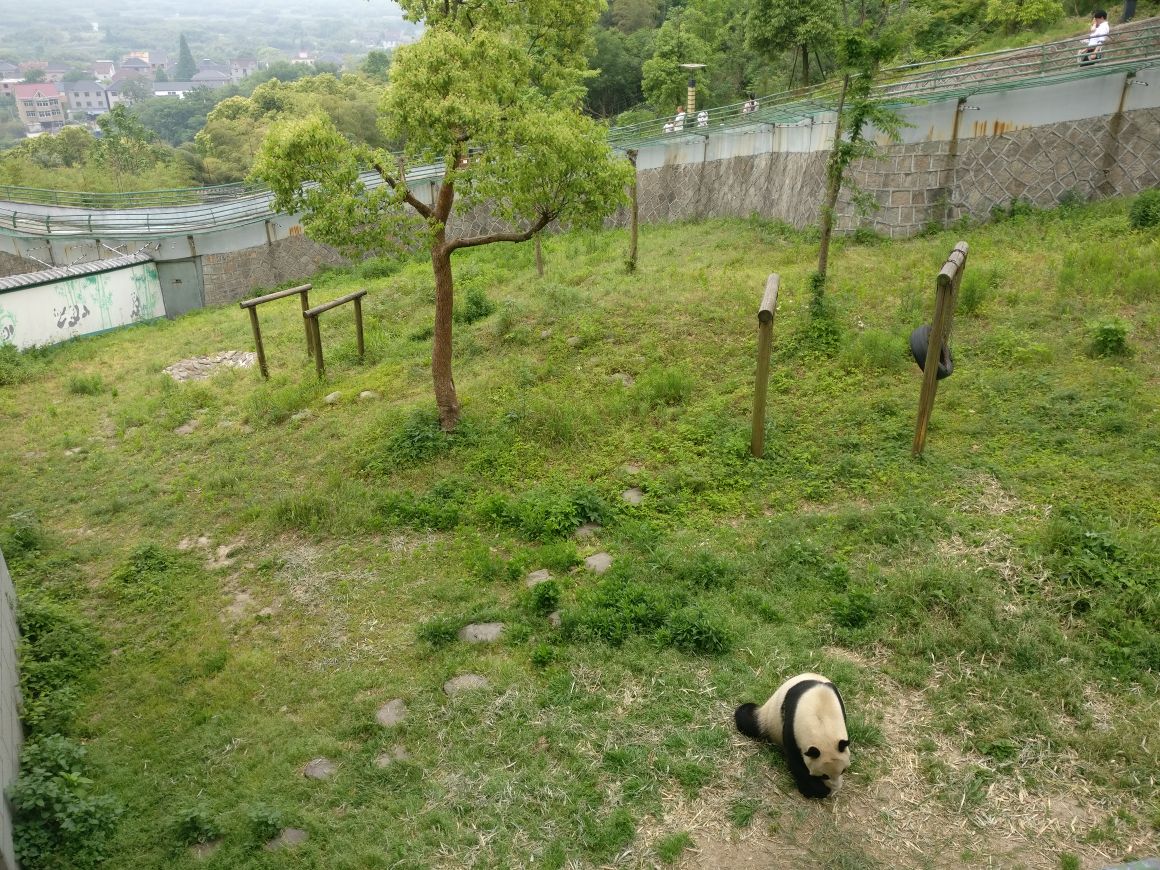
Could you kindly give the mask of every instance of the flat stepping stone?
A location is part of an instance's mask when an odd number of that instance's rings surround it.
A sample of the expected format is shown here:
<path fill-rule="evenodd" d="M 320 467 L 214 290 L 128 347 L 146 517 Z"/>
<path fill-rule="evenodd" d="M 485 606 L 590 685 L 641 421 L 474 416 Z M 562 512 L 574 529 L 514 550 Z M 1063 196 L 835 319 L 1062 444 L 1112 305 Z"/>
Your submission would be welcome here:
<path fill-rule="evenodd" d="M 602 528 L 599 524 L 587 522 L 577 528 L 574 533 L 574 537 L 581 540 L 589 538 L 600 532 Z"/>
<path fill-rule="evenodd" d="M 553 628 L 560 628 L 562 620 L 561 610 L 557 610 L 547 615 L 548 621 Z"/>
<path fill-rule="evenodd" d="M 495 641 L 503 634 L 504 624 L 500 622 L 489 622 L 491 623 L 471 624 L 467 625 L 460 629 L 458 633 L 459 639 L 468 643 L 482 643 Z"/>
<path fill-rule="evenodd" d="M 627 503 L 631 505 L 638 505 L 643 501 L 644 495 L 643 491 L 638 487 L 633 487 L 626 490 L 622 494 L 622 499 Z"/>
<path fill-rule="evenodd" d="M 377 756 L 374 761 L 375 765 L 380 768 L 386 768 L 396 763 L 400 762 L 409 761 L 411 757 L 407 750 L 403 746 L 397 745 L 389 750 Z"/>
<path fill-rule="evenodd" d="M 644 470 L 644 466 L 642 464 L 634 462 L 624 464 L 624 469 L 627 473 L 635 475 Z"/>
<path fill-rule="evenodd" d="M 401 699 L 393 699 L 380 707 L 376 714 L 376 720 L 382 727 L 392 727 L 402 722 L 405 717 L 407 710 L 405 702 Z"/>
<path fill-rule="evenodd" d="M 250 368 L 256 364 L 258 355 L 254 352 L 238 351 L 222 351 L 209 356 L 196 357 L 182 360 L 164 368 L 163 371 L 176 381 L 203 380 L 223 369 L 230 368 Z"/>
<path fill-rule="evenodd" d="M 359 400 L 375 400 L 381 398 L 381 394 L 376 391 L 370 390 L 364 390 L 359 393 Z"/>
<path fill-rule="evenodd" d="M 471 691 L 488 687 L 489 683 L 487 679 L 479 675 L 473 674 L 465 674 L 453 678 L 445 683 L 443 687 L 444 692 L 449 696 L 454 696 L 462 692 Z"/>
<path fill-rule="evenodd" d="M 194 418 L 179 426 L 173 430 L 175 434 L 182 436 L 186 436 L 191 434 L 201 426 L 200 419 Z"/>
<path fill-rule="evenodd" d="M 300 422 L 312 418 L 314 413 L 308 409 L 304 409 L 290 416 L 291 421 Z"/>
<path fill-rule="evenodd" d="M 304 777 L 317 780 L 326 780 L 331 778 L 336 773 L 338 768 L 336 764 L 328 759 L 324 758 L 317 758 L 308 763 L 304 770 Z"/>
<path fill-rule="evenodd" d="M 615 372 L 610 376 L 612 380 L 620 382 L 625 388 L 634 386 L 635 381 L 634 377 L 630 374 L 623 372 Z"/>
<path fill-rule="evenodd" d="M 531 588 L 545 582 L 551 579 L 551 573 L 547 568 L 534 571 L 529 573 L 526 578 L 526 587 Z"/>
<path fill-rule="evenodd" d="M 277 851 L 287 848 L 292 848 L 304 842 L 309 838 L 309 834 L 305 830 L 294 828 L 284 828 L 278 836 L 266 843 L 264 848 L 268 851 Z"/>
<path fill-rule="evenodd" d="M 611 566 L 612 562 L 612 558 L 610 554 L 606 552 L 600 552 L 590 556 L 585 559 L 585 566 L 594 573 L 599 574 L 605 573 Z"/>
<path fill-rule="evenodd" d="M 336 391 L 329 394 L 324 397 L 324 402 L 327 404 L 335 404 L 340 400 L 341 396 L 341 392 Z"/>
<path fill-rule="evenodd" d="M 196 843 L 190 846 L 189 850 L 192 856 L 196 860 L 205 860 L 214 854 L 220 846 L 222 841 L 219 839 L 209 841 Z"/>

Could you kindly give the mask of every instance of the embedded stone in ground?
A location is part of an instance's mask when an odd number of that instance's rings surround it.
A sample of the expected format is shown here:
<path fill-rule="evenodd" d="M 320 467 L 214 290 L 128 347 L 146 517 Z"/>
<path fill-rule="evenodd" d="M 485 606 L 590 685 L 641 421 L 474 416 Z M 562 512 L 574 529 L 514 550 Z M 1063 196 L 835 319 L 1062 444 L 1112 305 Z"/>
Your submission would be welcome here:
<path fill-rule="evenodd" d="M 317 780 L 325 780 L 331 778 L 337 771 L 337 765 L 328 759 L 321 757 L 311 761 L 304 767 L 304 777 Z"/>
<path fill-rule="evenodd" d="M 256 364 L 257 356 L 255 352 L 237 351 L 224 351 L 207 356 L 184 359 L 162 369 L 176 381 L 199 380 L 205 379 L 221 370 L 228 368 L 250 368 Z"/>
<path fill-rule="evenodd" d="M 410 760 L 410 755 L 404 746 L 396 745 L 389 750 L 379 755 L 375 758 L 375 765 L 380 768 L 385 768 L 390 766 L 395 763 Z"/>
<path fill-rule="evenodd" d="M 581 342 L 581 338 L 578 336 L 569 336 L 566 340 L 567 346 L 574 348 L 580 346 Z"/>
<path fill-rule="evenodd" d="M 551 579 L 551 574 L 549 570 L 545 568 L 530 572 L 526 577 L 526 587 L 531 588 Z"/>
<path fill-rule="evenodd" d="M 449 696 L 453 696 L 463 692 L 486 688 L 489 684 L 486 678 L 475 674 L 465 674 L 453 678 L 445 683 L 443 687 L 444 692 Z"/>
<path fill-rule="evenodd" d="M 309 419 L 314 415 L 309 409 L 304 409 L 290 416 L 290 420 L 298 422 Z"/>
<path fill-rule="evenodd" d="M 604 574 L 611 566 L 612 562 L 612 558 L 610 554 L 606 552 L 600 552 L 590 556 L 585 559 L 585 564 L 588 569 L 597 574 Z"/>
<path fill-rule="evenodd" d="M 372 390 L 364 390 L 359 393 L 359 399 L 364 400 L 375 400 L 381 398 L 380 393 Z"/>
<path fill-rule="evenodd" d="M 380 707 L 376 714 L 376 720 L 382 727 L 391 727 L 400 723 L 405 717 L 407 710 L 405 703 L 402 699 L 393 699 Z"/>
<path fill-rule="evenodd" d="M 543 329 L 540 334 L 541 339 L 545 339 L 550 338 L 553 333 L 551 329 Z"/>
<path fill-rule="evenodd" d="M 632 375 L 625 372 L 615 372 L 610 376 L 613 381 L 618 381 L 627 388 L 633 386 L 636 381 Z"/>
<path fill-rule="evenodd" d="M 596 523 L 586 522 L 577 528 L 573 535 L 578 539 L 585 539 L 591 537 L 600 531 L 602 527 Z"/>
<path fill-rule="evenodd" d="M 503 634 L 504 624 L 500 622 L 492 622 L 490 623 L 470 624 L 461 628 L 458 634 L 459 639 L 468 643 L 482 643 L 495 641 Z"/>
<path fill-rule="evenodd" d="M 200 420 L 196 418 L 193 418 L 173 430 L 175 434 L 183 436 L 189 435 L 200 427 Z"/>
<path fill-rule="evenodd" d="M 341 392 L 336 391 L 329 394 L 324 397 L 324 402 L 328 404 L 335 404 L 340 400 L 341 396 Z"/>
<path fill-rule="evenodd" d="M 627 503 L 631 505 L 638 505 L 642 502 L 644 495 L 643 491 L 638 487 L 633 487 L 626 490 L 622 493 L 622 499 Z"/>
<path fill-rule="evenodd" d="M 547 615 L 547 618 L 551 626 L 556 628 L 560 627 L 562 620 L 561 611 L 557 610 Z"/>
<path fill-rule="evenodd" d="M 309 835 L 305 830 L 294 828 L 284 828 L 277 837 L 267 842 L 264 848 L 268 851 L 277 851 L 286 848 L 291 848 L 304 842 L 308 839 Z"/>
<path fill-rule="evenodd" d="M 641 472 L 644 467 L 642 464 L 634 462 L 629 462 L 624 465 L 624 468 L 627 473 L 635 475 Z"/>

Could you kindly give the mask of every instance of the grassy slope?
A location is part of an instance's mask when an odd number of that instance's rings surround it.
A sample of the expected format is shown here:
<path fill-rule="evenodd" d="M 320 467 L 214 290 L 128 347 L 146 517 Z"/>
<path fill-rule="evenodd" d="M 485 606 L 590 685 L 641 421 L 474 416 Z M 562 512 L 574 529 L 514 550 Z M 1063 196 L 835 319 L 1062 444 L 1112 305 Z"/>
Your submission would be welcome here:
<path fill-rule="evenodd" d="M 906 242 L 841 247 L 831 274 L 847 349 L 833 361 L 796 349 L 815 244 L 770 224 L 729 222 L 646 228 L 639 274 L 622 274 L 623 233 L 560 236 L 545 243 L 549 277 L 536 279 L 528 247 L 471 251 L 456 262 L 460 290 L 483 288 L 501 310 L 457 332 L 456 379 L 464 409 L 464 435 L 446 444 L 413 412 L 430 407 L 429 342 L 412 339 L 432 318 L 430 269 L 418 263 L 385 280 L 332 273 L 318 281 L 317 302 L 369 285 L 369 364 L 356 364 L 348 312 L 324 317 L 328 381 L 315 382 L 293 305 L 263 307 L 272 381 L 247 371 L 176 386 L 159 369 L 180 358 L 250 345 L 247 319 L 234 305 L 61 347 L 37 360 L 29 381 L 0 392 L 0 515 L 31 510 L 47 529 L 45 556 L 14 560 L 17 585 L 76 602 L 97 624 L 108 646 L 79 720 L 104 783 L 128 804 L 112 867 L 192 866 L 171 828 L 183 808 L 204 805 L 226 831 L 210 867 L 560 866 L 564 861 L 650 863 L 680 853 L 686 830 L 711 864 L 722 848 L 798 855 L 802 866 L 1055 866 L 1063 850 L 1091 861 L 1158 851 L 1157 748 L 1157 650 L 1140 621 L 1156 614 L 1160 367 L 1156 235 L 1129 234 L 1123 202 Z M 851 715 L 856 757 L 849 786 L 833 803 L 804 804 L 777 758 L 733 735 L 731 707 L 767 696 L 784 676 L 809 668 L 838 680 Z M 907 333 L 930 314 L 934 274 L 959 234 L 972 244 L 964 298 L 979 305 L 956 323 L 957 374 L 942 384 L 924 461 L 908 455 L 920 376 L 904 351 Z M 766 273 L 782 272 L 766 461 L 746 458 L 757 304 Z M 538 517 L 567 514 L 573 498 L 593 505 L 593 490 L 612 507 L 597 538 L 577 545 L 532 540 Z M 685 654 L 644 623 L 687 604 L 711 642 L 722 625 L 733 642 L 727 655 Z M 276 857 L 253 847 L 248 816 L 265 807 L 310 830 L 309 843 Z M 1134 357 L 1115 361 L 1088 357 L 1086 323 L 1112 312 L 1131 321 Z M 569 642 L 538 613 L 516 574 L 555 565 Z M 444 641 L 449 628 L 487 617 L 506 621 L 508 637 L 488 648 Z M 173 567 L 109 579 L 140 544 L 157 544 Z M 466 670 L 488 676 L 492 689 L 449 701 L 440 684 Z M 615 556 L 609 581 L 560 569 L 600 548 Z M 407 700 L 408 719 L 391 733 L 374 724 L 375 709 L 393 696 Z M 208 552 L 176 548 L 200 535 L 232 548 L 230 565 L 207 568 Z M 618 647 L 593 640 L 617 631 L 626 596 L 645 614 Z M 328 784 L 303 779 L 302 766 L 321 755 L 342 765 Z M 380 771 L 371 760 L 398 744 L 412 759 Z M 498 493 L 525 530 L 496 519 Z M 618 498 L 632 484 L 646 491 L 638 508 Z M 188 437 L 172 430 L 194 416 L 202 425 Z M 598 586 L 616 605 L 601 611 L 591 594 Z M 384 399 L 356 401 L 368 387 Z"/>

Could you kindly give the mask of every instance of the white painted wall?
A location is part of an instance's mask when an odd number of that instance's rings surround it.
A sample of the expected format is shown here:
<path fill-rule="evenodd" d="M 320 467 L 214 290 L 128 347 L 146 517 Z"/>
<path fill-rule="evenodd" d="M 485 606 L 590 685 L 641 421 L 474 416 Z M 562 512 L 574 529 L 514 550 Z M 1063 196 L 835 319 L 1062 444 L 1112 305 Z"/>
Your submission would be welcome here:
<path fill-rule="evenodd" d="M 21 349 L 58 343 L 66 340 L 164 316 L 164 307 L 156 265 L 151 261 L 109 271 L 69 277 L 49 283 L 0 291 L 0 344 L 11 343 Z"/>

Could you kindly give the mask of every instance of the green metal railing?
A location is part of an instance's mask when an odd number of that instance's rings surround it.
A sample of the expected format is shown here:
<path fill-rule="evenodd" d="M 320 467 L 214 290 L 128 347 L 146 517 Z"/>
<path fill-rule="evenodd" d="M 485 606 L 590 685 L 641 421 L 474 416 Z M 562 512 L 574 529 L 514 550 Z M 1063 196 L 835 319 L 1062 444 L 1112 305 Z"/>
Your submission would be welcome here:
<path fill-rule="evenodd" d="M 11 235 L 59 235 L 94 238 L 162 238 L 236 227 L 268 220 L 272 195 L 265 187 L 236 183 L 207 187 L 119 193 L 89 193 L 0 186 L 0 200 L 36 206 L 69 209 L 61 212 L 0 207 L 0 233 Z M 1135 71 L 1160 64 L 1160 18 L 1114 31 L 1102 48 L 1097 62 L 1080 65 L 1080 37 L 1035 46 L 982 53 L 943 60 L 908 64 L 885 69 L 874 93 L 883 101 L 896 104 L 919 103 Z M 711 135 L 726 129 L 763 128 L 803 124 L 836 107 L 838 84 L 833 80 L 814 87 L 788 90 L 758 98 L 755 103 L 738 103 L 687 116 L 681 129 L 665 133 L 663 119 L 613 128 L 609 132 L 610 145 L 621 151 L 650 144 Z M 408 181 L 413 184 L 442 177 L 442 165 L 434 164 L 408 170 Z M 363 180 L 372 187 L 382 183 L 378 175 L 366 173 Z"/>

